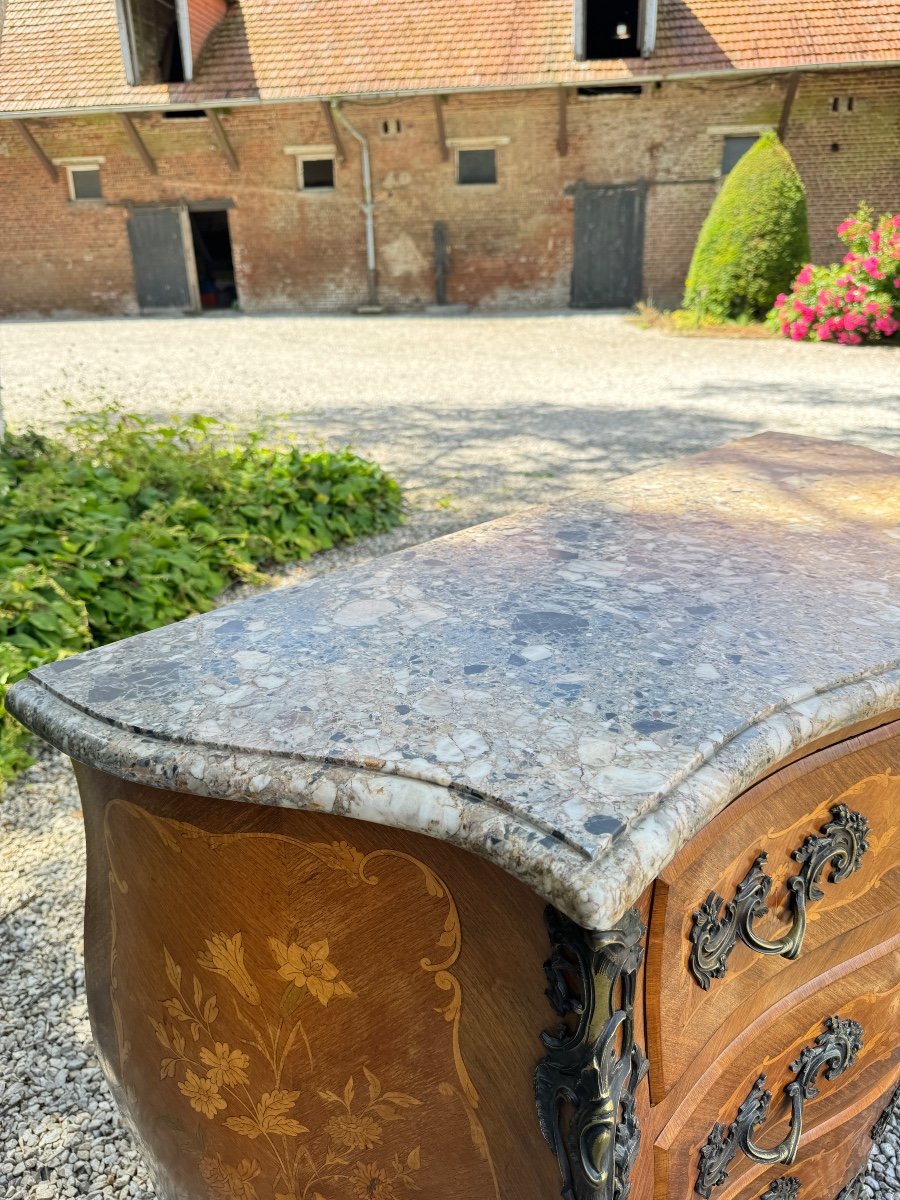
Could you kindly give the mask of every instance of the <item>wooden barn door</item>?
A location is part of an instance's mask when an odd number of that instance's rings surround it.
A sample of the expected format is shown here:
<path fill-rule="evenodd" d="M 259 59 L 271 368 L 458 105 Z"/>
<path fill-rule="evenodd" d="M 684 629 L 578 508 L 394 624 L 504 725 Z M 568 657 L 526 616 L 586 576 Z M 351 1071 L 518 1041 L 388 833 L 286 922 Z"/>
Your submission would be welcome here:
<path fill-rule="evenodd" d="M 196 310 L 199 305 L 189 223 L 185 234 L 185 226 L 188 220 L 187 212 L 180 206 L 134 208 L 129 215 L 128 230 L 138 302 L 142 311 L 154 311 L 170 309 Z"/>
<path fill-rule="evenodd" d="M 644 229 L 645 184 L 639 183 L 613 186 L 578 184 L 575 191 L 574 256 L 572 279 L 572 306 L 585 308 L 620 308 L 632 306 L 641 296 Z"/>

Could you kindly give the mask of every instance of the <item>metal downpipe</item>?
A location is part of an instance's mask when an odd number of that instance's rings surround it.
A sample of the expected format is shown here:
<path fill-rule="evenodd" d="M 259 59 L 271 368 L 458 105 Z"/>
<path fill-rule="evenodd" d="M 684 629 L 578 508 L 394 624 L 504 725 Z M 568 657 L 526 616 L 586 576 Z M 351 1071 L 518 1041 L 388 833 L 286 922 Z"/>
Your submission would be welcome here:
<path fill-rule="evenodd" d="M 367 305 L 372 308 L 378 308 L 378 295 L 374 216 L 374 204 L 371 165 L 368 141 L 349 121 L 344 114 L 338 102 L 332 102 L 332 108 L 337 118 L 361 147 L 364 199 L 363 208 L 365 220 L 368 296 Z"/>

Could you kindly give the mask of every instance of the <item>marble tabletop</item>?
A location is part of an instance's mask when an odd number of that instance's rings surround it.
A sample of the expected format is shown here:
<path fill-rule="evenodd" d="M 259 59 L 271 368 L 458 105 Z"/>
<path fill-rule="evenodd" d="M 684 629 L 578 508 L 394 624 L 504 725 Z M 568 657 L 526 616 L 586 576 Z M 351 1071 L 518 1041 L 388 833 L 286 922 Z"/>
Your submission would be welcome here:
<path fill-rule="evenodd" d="M 812 739 L 900 706 L 900 459 L 840 443 L 766 433 L 630 476 L 592 492 L 476 527 L 386 557 L 285 588 L 39 669 L 10 690 L 7 706 L 19 719 L 75 758 L 132 782 L 255 803 L 325 811 L 424 832 L 494 860 L 585 926 L 609 927 L 688 840 L 772 764 Z"/>

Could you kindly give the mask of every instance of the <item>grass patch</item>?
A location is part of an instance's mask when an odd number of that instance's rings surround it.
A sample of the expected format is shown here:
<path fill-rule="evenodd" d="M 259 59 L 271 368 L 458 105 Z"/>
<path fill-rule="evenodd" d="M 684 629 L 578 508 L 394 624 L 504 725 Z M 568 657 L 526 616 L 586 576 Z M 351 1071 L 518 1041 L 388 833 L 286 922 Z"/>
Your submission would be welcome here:
<path fill-rule="evenodd" d="M 170 422 L 132 417 L 109 407 L 98 414 L 75 417 L 60 441 L 31 432 L 7 436 L 0 446 L 0 703 L 10 685 L 36 666 L 210 609 L 230 582 L 264 582 L 263 566 L 302 560 L 341 541 L 385 531 L 401 522 L 400 486 L 376 465 L 349 452 L 310 451 L 289 440 L 273 444 L 264 429 L 236 436 L 217 421 L 198 416 Z M 0 786 L 30 763 L 26 732 L 4 711 L 0 717 Z"/>
<path fill-rule="evenodd" d="M 710 317 L 701 317 L 685 310 L 661 311 L 641 302 L 636 307 L 636 313 L 625 319 L 643 329 L 654 329 L 663 333 L 677 336 L 722 337 L 751 339 L 770 338 L 774 336 L 772 329 L 763 322 L 742 318 L 720 322 Z"/>

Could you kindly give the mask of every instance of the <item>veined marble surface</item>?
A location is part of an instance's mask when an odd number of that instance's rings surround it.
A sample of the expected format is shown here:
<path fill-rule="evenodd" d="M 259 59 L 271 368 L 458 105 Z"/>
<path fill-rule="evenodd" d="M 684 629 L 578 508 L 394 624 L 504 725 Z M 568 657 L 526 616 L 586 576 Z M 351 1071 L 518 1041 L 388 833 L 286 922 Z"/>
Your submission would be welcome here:
<path fill-rule="evenodd" d="M 900 459 L 835 442 L 767 434 L 634 475 L 562 504 L 524 512 L 41 668 L 10 690 L 7 706 L 21 720 L 76 759 L 136 783 L 249 802 L 325 811 L 424 832 L 483 855 L 517 876 L 585 926 L 607 928 L 697 831 L 781 757 L 824 734 L 900 706 Z"/>

